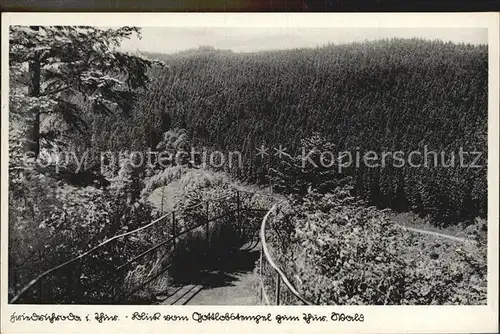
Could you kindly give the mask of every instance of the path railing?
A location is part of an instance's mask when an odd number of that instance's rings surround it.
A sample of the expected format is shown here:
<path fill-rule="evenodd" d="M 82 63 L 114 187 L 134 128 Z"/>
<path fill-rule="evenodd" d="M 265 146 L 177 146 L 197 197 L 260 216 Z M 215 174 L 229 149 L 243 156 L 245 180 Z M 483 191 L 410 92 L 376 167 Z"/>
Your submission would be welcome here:
<path fill-rule="evenodd" d="M 69 301 L 73 303 L 113 303 L 126 301 L 129 297 L 160 277 L 173 265 L 177 246 L 182 242 L 190 242 L 189 238 L 184 238 L 191 234 L 197 245 L 200 245 L 200 234 L 204 234 L 205 242 L 204 252 L 208 253 L 213 247 L 211 240 L 211 233 L 223 233 L 221 225 L 217 231 L 215 227 L 220 221 L 230 221 L 237 228 L 240 238 L 239 242 L 251 236 L 251 232 L 241 221 L 241 212 L 260 212 L 265 210 L 253 208 L 245 206 L 241 197 L 243 192 L 236 190 L 234 195 L 225 196 L 215 200 L 205 201 L 181 210 L 173 211 L 164 214 L 145 225 L 131 231 L 117 235 L 91 248 L 87 251 L 43 272 L 37 276 L 15 294 L 9 303 L 65 303 Z M 129 287 L 124 292 L 125 276 L 131 274 L 130 268 L 132 264 L 138 264 L 142 259 L 145 263 L 141 268 L 145 268 L 152 263 L 152 268 L 141 283 L 133 288 Z M 136 255 L 127 258 L 119 255 L 123 252 L 124 243 L 118 243 L 126 238 L 146 238 L 150 241 L 144 243 L 151 245 L 155 241 L 153 246 L 143 249 L 136 249 Z M 102 277 L 89 279 L 94 268 L 99 268 Z M 222 212 L 213 209 L 226 206 Z M 138 276 L 144 277 L 144 272 L 137 272 Z M 211 206 L 212 203 L 222 203 L 216 206 Z M 184 227 L 179 229 L 182 222 Z M 119 257 L 113 259 L 112 255 Z"/>
<path fill-rule="evenodd" d="M 195 241 L 194 249 L 201 250 L 207 255 L 214 247 L 211 241 L 218 232 L 218 244 L 222 240 L 231 240 L 235 247 L 255 237 L 258 231 L 261 245 L 259 268 L 259 278 L 261 302 L 268 305 L 312 305 L 312 303 L 302 296 L 291 281 L 292 275 L 281 268 L 272 250 L 280 246 L 275 237 L 281 229 L 272 221 L 283 201 L 274 204 L 269 210 L 248 205 L 254 195 L 275 196 L 254 192 L 236 190 L 233 194 L 213 200 L 201 202 L 180 210 L 172 211 L 161 215 L 147 224 L 131 231 L 116 235 L 80 254 L 58 265 L 43 272 L 14 294 L 9 303 L 81 303 L 117 303 L 130 301 L 129 297 L 161 278 L 174 265 L 183 243 Z M 138 247 L 124 251 L 125 243 L 119 243 L 127 238 L 142 238 L 146 247 Z M 135 263 L 135 268 L 143 268 L 136 274 L 142 280 L 133 287 L 126 285 L 127 279 L 135 271 L 130 269 Z M 259 226 L 245 225 L 252 212 L 257 215 L 253 218 L 260 219 L 266 213 Z M 231 222 L 230 238 L 220 237 L 224 226 L 223 222 Z M 88 278 L 97 267 L 101 277 Z M 466 242 L 462 239 L 439 234 L 438 236 L 460 241 Z M 432 232 L 410 229 L 417 233 L 436 234 Z M 135 255 L 119 256 L 123 253 L 130 254 L 135 249 Z M 200 251 L 194 255 L 194 260 L 199 260 Z M 200 247 L 201 241 L 205 244 Z"/>
<path fill-rule="evenodd" d="M 275 203 L 263 218 L 260 230 L 260 234 L 261 248 L 259 266 L 259 280 L 261 296 L 261 302 L 268 305 L 278 305 L 283 304 L 292 305 L 296 304 L 303 305 L 311 305 L 313 304 L 303 297 L 296 289 L 287 276 L 278 265 L 273 257 L 268 243 L 266 237 L 266 230 L 271 220 L 270 215 L 276 212 L 277 208 L 280 203 Z M 274 292 L 266 292 L 266 286 L 274 286 Z"/>
<path fill-rule="evenodd" d="M 129 301 L 132 296 L 162 277 L 174 265 L 176 252 L 180 243 L 195 240 L 195 248 L 208 252 L 212 247 L 212 234 L 216 232 L 216 226 L 223 221 L 231 221 L 240 237 L 236 242 L 248 241 L 259 233 L 261 248 L 259 266 L 260 289 L 262 302 L 269 305 L 292 304 L 310 305 L 312 303 L 301 296 L 272 256 L 272 247 L 266 237 L 266 230 L 270 225 L 271 215 L 275 213 L 280 203 L 275 203 L 270 210 L 244 205 L 256 195 L 273 196 L 256 192 L 250 192 L 243 190 L 235 190 L 234 194 L 208 201 L 201 202 L 180 210 L 170 211 L 161 215 L 147 224 L 131 231 L 116 235 L 93 247 L 85 252 L 39 274 L 15 294 L 9 303 L 51 304 L 56 303 L 117 303 Z M 124 242 L 120 243 L 126 239 L 141 238 L 148 239 L 148 247 L 136 250 L 136 254 L 112 259 L 112 255 L 123 253 Z M 143 270 L 136 274 L 143 279 L 134 287 L 126 286 L 126 276 L 132 272 L 132 265 L 141 266 L 140 260 L 144 268 L 151 264 L 146 275 Z M 260 218 L 265 213 L 260 225 L 255 227 L 244 224 L 242 214 L 248 215 L 253 212 Z M 88 282 L 89 277 L 97 267 L 102 275 Z M 200 248 L 200 234 L 205 238 L 205 246 Z M 265 286 L 273 286 L 273 291 L 267 291 Z M 214 208 L 222 208 L 218 213 Z M 82 284 L 86 279 L 88 284 Z"/>

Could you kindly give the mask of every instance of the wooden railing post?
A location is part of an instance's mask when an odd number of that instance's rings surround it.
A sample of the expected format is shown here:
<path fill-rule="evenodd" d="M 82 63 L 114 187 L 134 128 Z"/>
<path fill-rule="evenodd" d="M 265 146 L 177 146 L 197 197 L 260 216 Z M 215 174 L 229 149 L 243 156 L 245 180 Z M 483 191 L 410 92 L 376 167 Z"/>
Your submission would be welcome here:
<path fill-rule="evenodd" d="M 305 305 L 311 305 L 312 303 L 307 300 L 300 295 L 295 288 L 290 282 L 289 280 L 274 261 L 269 253 L 268 247 L 266 243 L 266 237 L 265 235 L 266 225 L 272 212 L 274 212 L 280 202 L 274 204 L 272 208 L 268 211 L 264 217 L 260 229 L 260 233 L 261 249 L 263 256 L 261 253 L 261 259 L 265 259 L 268 264 L 267 265 L 273 268 L 276 274 L 275 291 L 276 305 L 280 305 L 281 301 L 280 295 L 281 285 L 281 280 L 285 285 L 286 291 L 291 293 Z M 271 303 L 266 294 L 265 293 L 265 288 L 261 288 L 268 305 Z M 261 274 L 263 273 L 262 266 L 265 264 L 261 262 Z M 262 276 L 260 280 L 262 285 L 264 285 L 264 280 L 263 282 Z M 271 274 L 271 285 L 273 284 L 272 279 L 273 274 Z"/>
<path fill-rule="evenodd" d="M 206 204 L 206 230 L 207 248 L 207 254 L 209 253 L 210 245 L 210 241 L 209 220 L 209 201 L 207 201 Z"/>
<path fill-rule="evenodd" d="M 43 278 L 39 280 L 39 302 L 40 304 L 43 303 Z"/>
<path fill-rule="evenodd" d="M 49 303 L 52 303 L 54 298 L 53 283 L 53 282 L 54 281 L 50 280 L 49 279 L 48 286 L 47 290 L 49 295 L 48 300 Z"/>
<path fill-rule="evenodd" d="M 243 230 L 242 226 L 239 225 L 241 224 L 240 215 L 241 206 L 240 199 L 240 193 L 237 189 L 236 192 L 236 226 L 238 227 L 240 235 L 240 237 L 243 241 Z"/>
<path fill-rule="evenodd" d="M 276 272 L 277 276 L 276 289 L 276 305 L 280 305 L 280 286 L 281 278 L 278 272 Z"/>
<path fill-rule="evenodd" d="M 161 209 L 160 216 L 164 214 L 164 198 L 165 186 L 162 186 L 162 190 L 161 205 Z"/>
<path fill-rule="evenodd" d="M 259 270 L 260 278 L 259 276 L 260 284 L 260 294 L 261 304 L 263 303 L 264 293 L 263 273 L 263 254 L 262 245 L 261 247 L 260 253 L 260 257 L 259 266 L 260 266 Z"/>
<path fill-rule="evenodd" d="M 239 214 L 241 206 L 240 199 L 240 193 L 237 189 L 236 192 L 236 208 L 238 217 L 239 219 Z"/>
<path fill-rule="evenodd" d="M 173 249 L 174 253 L 176 249 L 176 245 L 177 241 L 176 238 L 177 233 L 176 228 L 176 222 L 175 211 L 173 211 L 172 214 L 172 229 L 173 245 Z"/>

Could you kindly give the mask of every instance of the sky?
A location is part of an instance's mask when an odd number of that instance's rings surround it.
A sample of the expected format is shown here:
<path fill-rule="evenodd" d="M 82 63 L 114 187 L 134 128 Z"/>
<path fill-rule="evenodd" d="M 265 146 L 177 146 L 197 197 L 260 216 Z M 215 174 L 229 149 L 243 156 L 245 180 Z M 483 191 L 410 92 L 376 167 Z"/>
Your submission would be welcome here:
<path fill-rule="evenodd" d="M 191 28 L 179 27 L 144 27 L 142 31 L 142 39 L 134 38 L 125 41 L 122 45 L 122 50 L 134 52 L 138 51 L 168 53 L 172 53 L 201 46 L 212 46 L 219 49 L 230 49 L 236 52 L 248 52 L 321 46 L 329 43 L 338 44 L 356 41 L 372 40 L 395 37 L 407 38 L 418 37 L 432 40 L 439 39 L 444 41 L 461 42 L 475 44 L 487 44 L 487 29 L 471 28 L 452 28 L 448 29 L 440 28 L 406 28 L 402 29 L 388 28 L 353 28 L 349 29 L 341 28 L 247 28 L 203 28 L 195 27 Z"/>

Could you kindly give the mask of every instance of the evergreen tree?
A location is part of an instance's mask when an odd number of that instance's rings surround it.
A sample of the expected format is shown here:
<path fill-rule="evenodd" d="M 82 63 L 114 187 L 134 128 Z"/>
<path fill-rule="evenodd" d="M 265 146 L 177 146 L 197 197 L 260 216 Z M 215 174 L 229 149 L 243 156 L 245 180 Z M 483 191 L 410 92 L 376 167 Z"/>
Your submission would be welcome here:
<path fill-rule="evenodd" d="M 28 113 L 27 147 L 37 158 L 40 152 L 41 143 L 62 143 L 62 135 L 68 131 L 85 131 L 88 125 L 84 114 L 88 111 L 112 114 L 118 111 L 129 112 L 139 88 L 144 87 L 148 81 L 147 71 L 154 63 L 143 57 L 118 51 L 122 39 L 130 38 L 134 34 L 140 35 L 139 29 L 134 27 L 124 27 L 116 29 L 101 29 L 93 27 L 73 26 L 11 26 L 10 31 L 10 67 L 17 98 L 26 106 L 20 110 Z"/>

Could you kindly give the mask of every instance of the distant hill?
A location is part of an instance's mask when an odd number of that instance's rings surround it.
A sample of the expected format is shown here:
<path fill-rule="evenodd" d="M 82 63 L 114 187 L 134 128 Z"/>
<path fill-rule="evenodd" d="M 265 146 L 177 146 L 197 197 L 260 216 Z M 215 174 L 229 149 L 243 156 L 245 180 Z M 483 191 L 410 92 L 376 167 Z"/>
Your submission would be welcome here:
<path fill-rule="evenodd" d="M 162 53 L 144 52 L 144 55 L 148 56 L 148 58 L 151 58 L 165 61 L 174 59 L 175 58 L 181 56 L 207 55 L 214 54 L 223 54 L 227 55 L 235 53 L 229 49 L 218 49 L 214 47 L 210 46 L 199 46 L 198 48 L 194 48 L 180 51 L 175 53 L 168 54 Z"/>

